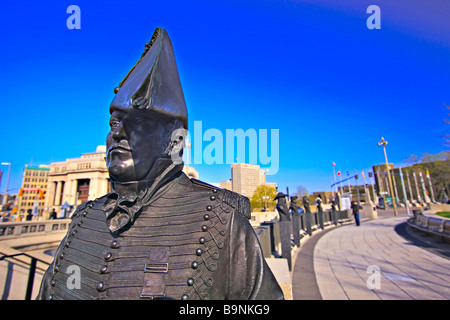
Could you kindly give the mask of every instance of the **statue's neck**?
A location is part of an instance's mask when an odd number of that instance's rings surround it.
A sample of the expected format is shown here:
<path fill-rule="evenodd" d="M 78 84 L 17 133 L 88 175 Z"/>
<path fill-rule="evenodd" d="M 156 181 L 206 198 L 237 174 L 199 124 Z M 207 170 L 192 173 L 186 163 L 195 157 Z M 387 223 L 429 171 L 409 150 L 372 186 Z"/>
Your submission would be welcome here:
<path fill-rule="evenodd" d="M 118 194 L 120 198 L 140 197 L 140 198 L 144 197 L 148 199 L 153 194 L 163 185 L 174 177 L 177 173 L 181 171 L 183 167 L 183 163 L 177 165 L 173 163 L 171 159 L 158 159 L 152 167 L 149 173 L 145 179 L 137 181 L 127 181 L 123 182 L 112 180 L 111 185 L 112 191 Z"/>

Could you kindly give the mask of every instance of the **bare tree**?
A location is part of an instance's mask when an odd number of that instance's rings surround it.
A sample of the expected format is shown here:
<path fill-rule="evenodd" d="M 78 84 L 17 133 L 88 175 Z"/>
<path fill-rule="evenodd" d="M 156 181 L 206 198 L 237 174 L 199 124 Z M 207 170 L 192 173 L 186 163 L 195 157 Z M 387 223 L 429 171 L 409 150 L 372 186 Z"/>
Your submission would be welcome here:
<path fill-rule="evenodd" d="M 450 148 L 450 134 L 449 132 L 445 132 L 443 137 L 444 139 L 444 145 Z M 443 102 L 443 104 L 450 112 L 450 106 L 446 105 Z M 444 121 L 448 124 L 450 124 L 450 120 L 448 119 L 444 119 Z M 446 114 L 450 116 L 450 113 L 448 113 Z"/>

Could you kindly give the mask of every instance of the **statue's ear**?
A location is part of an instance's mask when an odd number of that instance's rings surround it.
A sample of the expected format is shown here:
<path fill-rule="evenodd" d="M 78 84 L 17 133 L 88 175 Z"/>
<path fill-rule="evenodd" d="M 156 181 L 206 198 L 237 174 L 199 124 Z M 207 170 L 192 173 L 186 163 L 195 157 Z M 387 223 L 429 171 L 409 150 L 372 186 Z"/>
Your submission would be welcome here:
<path fill-rule="evenodd" d="M 185 146 L 185 139 L 187 135 L 187 130 L 183 128 L 177 128 L 172 132 L 170 145 L 169 146 L 167 152 L 170 156 L 172 160 L 175 164 L 179 164 L 183 162 L 182 158 L 183 152 L 183 150 Z"/>

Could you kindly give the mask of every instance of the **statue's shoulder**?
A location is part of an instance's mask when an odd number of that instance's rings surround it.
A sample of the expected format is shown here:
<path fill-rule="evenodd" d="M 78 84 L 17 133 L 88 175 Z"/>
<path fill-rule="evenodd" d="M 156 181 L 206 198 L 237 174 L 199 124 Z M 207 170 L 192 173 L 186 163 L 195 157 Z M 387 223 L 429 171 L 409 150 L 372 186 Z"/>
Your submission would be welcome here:
<path fill-rule="evenodd" d="M 220 188 L 197 179 L 190 178 L 191 183 L 201 188 L 212 191 L 212 197 L 216 197 L 218 202 L 219 201 L 233 208 L 236 212 L 250 220 L 251 214 L 250 200 L 246 197 L 242 195 L 232 191 L 225 189 Z"/>
<path fill-rule="evenodd" d="M 75 210 L 71 216 L 71 218 L 75 217 L 84 211 L 91 209 L 97 210 L 101 210 L 102 206 L 108 195 L 107 193 L 106 195 L 105 195 L 94 200 L 89 200 L 80 204 Z"/>

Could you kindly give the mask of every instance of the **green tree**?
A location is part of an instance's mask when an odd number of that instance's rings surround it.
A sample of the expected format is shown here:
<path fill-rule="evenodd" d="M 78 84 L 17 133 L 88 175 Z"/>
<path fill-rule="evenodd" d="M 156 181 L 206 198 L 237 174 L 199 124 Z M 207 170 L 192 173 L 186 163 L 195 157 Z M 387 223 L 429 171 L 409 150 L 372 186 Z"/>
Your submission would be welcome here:
<path fill-rule="evenodd" d="M 252 209 L 261 208 L 274 208 L 276 202 L 272 200 L 274 199 L 277 193 L 277 192 L 276 188 L 265 185 L 259 185 L 255 190 L 253 195 L 251 199 L 251 205 Z M 262 198 L 264 197 L 269 197 L 266 199 Z"/>

